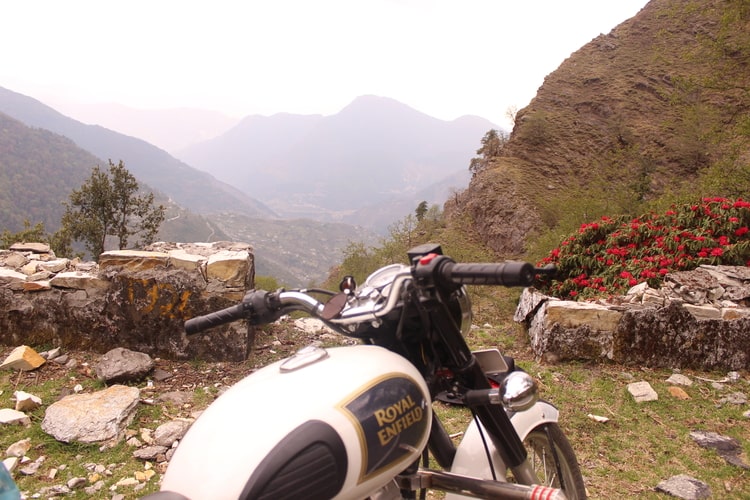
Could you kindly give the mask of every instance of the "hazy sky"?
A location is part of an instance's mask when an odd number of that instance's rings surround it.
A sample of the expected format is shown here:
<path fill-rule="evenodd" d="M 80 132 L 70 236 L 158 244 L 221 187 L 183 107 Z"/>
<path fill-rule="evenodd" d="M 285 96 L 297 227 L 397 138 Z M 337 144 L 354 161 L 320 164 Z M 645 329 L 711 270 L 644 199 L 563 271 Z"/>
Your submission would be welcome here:
<path fill-rule="evenodd" d="M 0 85 L 53 105 L 62 102 L 114 102 L 140 108 L 194 107 L 219 110 L 236 117 L 281 112 L 333 115 L 359 95 L 370 94 L 390 97 L 437 118 L 451 120 L 468 113 L 481 116 L 505 126 L 508 106 L 524 107 L 536 93 L 544 78 L 575 50 L 634 15 L 646 4 L 646 0 L 279 0 L 119 0 L 5 0 L 0 3 Z"/>

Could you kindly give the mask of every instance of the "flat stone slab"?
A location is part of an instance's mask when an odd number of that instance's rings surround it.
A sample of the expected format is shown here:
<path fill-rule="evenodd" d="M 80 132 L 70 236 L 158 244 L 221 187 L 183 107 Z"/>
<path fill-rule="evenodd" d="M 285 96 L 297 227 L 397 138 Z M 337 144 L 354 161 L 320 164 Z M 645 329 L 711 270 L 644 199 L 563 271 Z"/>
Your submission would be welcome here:
<path fill-rule="evenodd" d="M 639 403 L 658 400 L 658 395 L 648 382 L 644 381 L 628 384 L 627 388 L 628 392 L 632 395 L 635 401 Z"/>
<path fill-rule="evenodd" d="M 711 489 L 707 484 L 695 478 L 685 475 L 677 475 L 659 483 L 656 488 L 657 490 L 685 500 L 699 500 L 711 497 Z"/>

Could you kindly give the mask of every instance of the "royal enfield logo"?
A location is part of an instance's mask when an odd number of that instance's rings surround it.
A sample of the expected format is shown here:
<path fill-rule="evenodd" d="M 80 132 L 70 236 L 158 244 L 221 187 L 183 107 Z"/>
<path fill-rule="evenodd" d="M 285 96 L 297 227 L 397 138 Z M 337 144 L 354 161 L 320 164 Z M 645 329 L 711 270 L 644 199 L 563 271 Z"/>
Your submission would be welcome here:
<path fill-rule="evenodd" d="M 357 394 L 354 398 L 345 402 L 342 406 L 358 427 L 363 453 L 363 468 L 361 473 L 360 482 L 364 481 L 379 470 L 389 466 L 417 452 L 418 447 L 429 427 L 430 423 L 427 418 L 426 401 L 418 385 L 412 379 L 396 374 L 390 374 Z"/>
<path fill-rule="evenodd" d="M 380 428 L 378 435 L 381 446 L 387 445 L 390 441 L 399 436 L 404 431 L 413 425 L 422 421 L 424 412 L 422 407 L 416 405 L 412 397 L 409 394 L 400 401 L 386 408 L 374 411 L 374 416 Z"/>

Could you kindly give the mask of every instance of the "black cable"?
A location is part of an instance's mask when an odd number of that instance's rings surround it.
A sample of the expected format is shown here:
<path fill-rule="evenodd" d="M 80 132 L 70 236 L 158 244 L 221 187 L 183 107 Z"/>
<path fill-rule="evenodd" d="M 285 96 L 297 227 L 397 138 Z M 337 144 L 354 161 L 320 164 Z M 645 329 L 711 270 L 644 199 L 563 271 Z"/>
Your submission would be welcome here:
<path fill-rule="evenodd" d="M 472 408 L 471 411 L 474 419 L 477 424 L 477 428 L 479 432 L 483 445 L 487 459 L 492 475 L 493 480 L 497 481 L 496 473 L 490 451 L 489 447 L 487 443 L 486 438 L 482 429 L 481 423 Z"/>

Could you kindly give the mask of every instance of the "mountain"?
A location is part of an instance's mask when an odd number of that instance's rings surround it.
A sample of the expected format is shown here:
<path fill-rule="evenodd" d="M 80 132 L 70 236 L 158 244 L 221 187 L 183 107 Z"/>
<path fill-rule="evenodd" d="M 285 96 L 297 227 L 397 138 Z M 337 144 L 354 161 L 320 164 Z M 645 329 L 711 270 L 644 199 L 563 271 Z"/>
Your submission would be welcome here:
<path fill-rule="evenodd" d="M 516 115 L 515 126 L 501 154 L 473 178 L 468 188 L 445 211 L 469 216 L 470 230 L 495 251 L 504 255 L 524 253 L 531 237 L 550 230 L 558 236 L 602 215 L 635 215 L 655 204 L 707 196 L 747 197 L 750 186 L 750 11 L 747 0 L 652 0 L 635 16 L 583 46 L 546 77 L 535 98 Z"/>
<path fill-rule="evenodd" d="M 156 238 L 166 241 L 206 241 L 229 240 L 251 242 L 255 249 L 256 274 L 263 276 L 273 276 L 280 282 L 292 286 L 304 286 L 314 282 L 321 282 L 327 277 L 329 269 L 341 260 L 341 250 L 351 241 L 371 241 L 374 237 L 371 233 L 349 225 L 300 220 L 257 219 L 236 213 L 224 213 L 206 217 L 191 212 L 171 202 L 161 193 L 155 192 L 155 201 L 167 207 L 167 216 Z M 25 220 L 32 225 L 42 221 L 47 232 L 53 232 L 59 229 L 65 203 L 73 189 L 78 189 L 90 175 L 92 165 L 103 164 L 102 160 L 83 150 L 69 139 L 44 129 L 31 128 L 0 112 L 0 227 L 0 232 L 6 229 L 13 233 L 23 230 Z M 141 183 L 142 188 L 150 190 L 148 186 Z"/>
<path fill-rule="evenodd" d="M 411 197 L 428 186 L 466 169 L 487 130 L 498 127 L 483 118 L 467 116 L 448 122 L 428 116 L 392 99 L 363 95 L 336 114 L 331 116 L 279 114 L 271 116 L 249 116 L 222 136 L 188 148 L 178 154 L 186 162 L 210 173 L 262 201 L 282 216 L 351 222 L 351 216 L 359 209 L 401 197 Z"/>
<path fill-rule="evenodd" d="M 274 212 L 261 203 L 251 198 L 229 184 L 221 182 L 205 172 L 196 169 L 172 157 L 164 151 L 140 139 L 123 135 L 96 125 L 86 125 L 65 116 L 36 100 L 0 87 L 0 111 L 29 126 L 48 130 L 71 139 L 81 148 L 99 158 L 111 159 L 116 163 L 121 159 L 130 172 L 140 181 L 166 194 L 179 204 L 198 213 L 209 213 L 229 210 L 254 216 L 275 217 Z"/>
<path fill-rule="evenodd" d="M 64 208 L 63 203 L 67 201 L 72 190 L 79 188 L 91 174 L 92 165 L 105 165 L 101 159 L 80 148 L 70 139 L 44 129 L 32 128 L 0 112 L 0 225 L 0 230 L 8 230 L 13 233 L 23 230 L 25 221 L 32 225 L 42 222 L 47 232 L 55 232 L 59 227 Z M 172 241 L 213 241 L 228 238 L 217 226 L 206 219 L 172 203 L 161 193 L 155 191 L 155 202 L 167 206 L 167 220 L 162 224 L 158 237 Z M 150 187 L 141 182 L 141 189 L 152 191 Z"/>
<path fill-rule="evenodd" d="M 65 102 L 51 102 L 50 106 L 65 115 L 87 124 L 95 124 L 126 135 L 142 139 L 172 154 L 194 144 L 208 140 L 220 135 L 236 125 L 239 119 L 229 117 L 219 112 L 208 110 L 188 108 L 160 109 L 138 109 L 116 103 L 72 104 Z"/>

